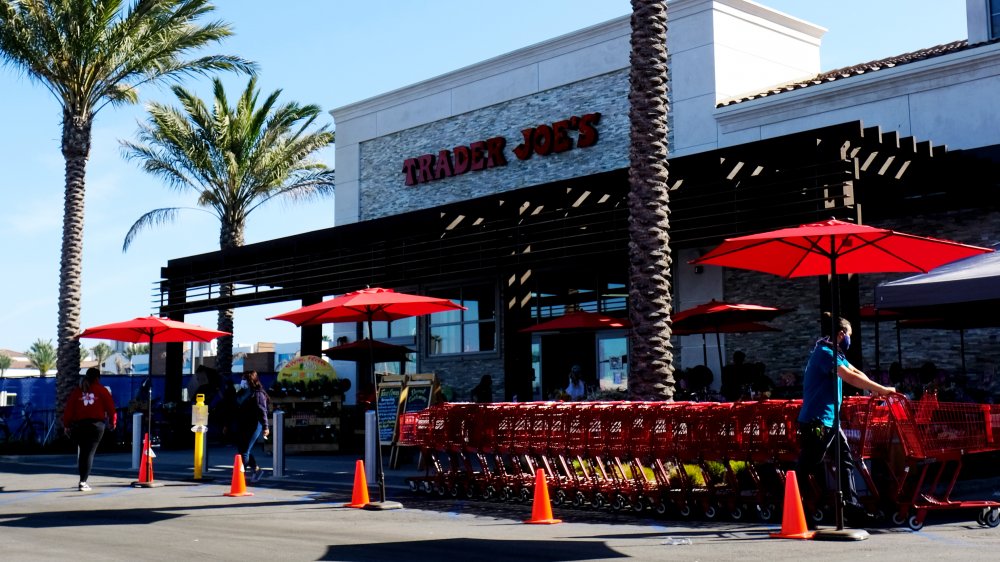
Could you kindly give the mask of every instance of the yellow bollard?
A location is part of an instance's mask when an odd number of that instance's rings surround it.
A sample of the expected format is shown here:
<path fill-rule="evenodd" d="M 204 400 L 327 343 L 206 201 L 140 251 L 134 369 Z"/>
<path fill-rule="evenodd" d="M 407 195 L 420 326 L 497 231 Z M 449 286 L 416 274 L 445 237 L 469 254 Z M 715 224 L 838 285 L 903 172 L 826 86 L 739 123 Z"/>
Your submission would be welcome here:
<path fill-rule="evenodd" d="M 195 434 L 194 453 L 194 480 L 200 480 L 202 477 L 202 470 L 205 441 L 205 434 L 208 428 L 208 407 L 204 402 L 205 394 L 196 394 L 196 402 L 192 407 L 192 430 Z"/>

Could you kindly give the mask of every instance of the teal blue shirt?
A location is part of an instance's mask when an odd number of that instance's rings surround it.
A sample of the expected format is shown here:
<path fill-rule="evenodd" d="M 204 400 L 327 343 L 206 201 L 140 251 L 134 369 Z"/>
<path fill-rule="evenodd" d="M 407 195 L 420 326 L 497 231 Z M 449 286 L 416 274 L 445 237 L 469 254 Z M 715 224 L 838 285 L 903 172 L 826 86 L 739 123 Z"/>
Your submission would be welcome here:
<path fill-rule="evenodd" d="M 833 368 L 834 353 L 831 343 L 826 339 L 820 339 L 811 354 L 805 370 L 803 382 L 803 404 L 797 421 L 804 423 L 819 421 L 826 427 L 832 427 L 834 420 L 834 405 L 842 402 L 842 381 L 839 376 L 832 375 Z M 836 355 L 838 365 L 849 365 L 848 361 L 839 351 Z M 831 375 L 836 378 L 836 388 L 831 380 Z"/>

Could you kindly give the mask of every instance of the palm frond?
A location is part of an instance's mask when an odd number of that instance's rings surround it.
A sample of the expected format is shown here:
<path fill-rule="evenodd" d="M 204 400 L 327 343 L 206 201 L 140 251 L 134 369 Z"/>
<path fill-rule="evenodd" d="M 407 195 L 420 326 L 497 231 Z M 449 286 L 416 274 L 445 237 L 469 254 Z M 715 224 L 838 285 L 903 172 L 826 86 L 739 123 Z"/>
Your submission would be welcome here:
<path fill-rule="evenodd" d="M 195 210 L 205 212 L 205 209 L 187 208 L 160 208 L 146 213 L 139 218 L 130 228 L 125 237 L 122 249 L 123 253 L 127 252 L 133 241 L 141 232 L 151 227 L 169 223 L 175 220 L 178 213 L 182 210 Z"/>

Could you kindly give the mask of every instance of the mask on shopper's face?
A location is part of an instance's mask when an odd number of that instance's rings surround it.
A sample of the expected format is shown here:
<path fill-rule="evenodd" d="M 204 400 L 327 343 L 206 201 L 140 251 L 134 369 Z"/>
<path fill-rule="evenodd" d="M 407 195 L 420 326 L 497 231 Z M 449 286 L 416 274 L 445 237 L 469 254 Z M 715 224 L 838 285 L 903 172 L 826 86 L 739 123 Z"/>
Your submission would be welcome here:
<path fill-rule="evenodd" d="M 246 389 L 248 388 L 248 384 L 246 380 L 244 379 L 242 379 L 239 384 L 239 388 L 242 389 Z"/>
<path fill-rule="evenodd" d="M 839 345 L 842 351 L 845 352 L 849 349 L 851 341 L 850 335 L 845 333 L 844 333 Z"/>

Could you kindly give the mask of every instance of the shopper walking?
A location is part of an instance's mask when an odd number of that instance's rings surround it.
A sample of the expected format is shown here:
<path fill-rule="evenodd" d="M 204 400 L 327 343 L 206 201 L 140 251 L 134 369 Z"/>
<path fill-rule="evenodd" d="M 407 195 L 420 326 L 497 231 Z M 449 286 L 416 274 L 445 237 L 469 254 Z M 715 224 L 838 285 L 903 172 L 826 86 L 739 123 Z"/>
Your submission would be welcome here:
<path fill-rule="evenodd" d="M 237 433 L 235 442 L 242 459 L 244 469 L 251 482 L 256 482 L 261 479 L 263 472 L 252 453 L 253 447 L 262 434 L 266 440 L 269 434 L 268 415 L 270 403 L 270 399 L 260 382 L 256 371 L 250 371 L 243 374 L 240 384 L 240 389 L 236 397 L 236 427 Z"/>
<path fill-rule="evenodd" d="M 111 394 L 100 382 L 100 371 L 95 368 L 89 368 L 77 388 L 73 389 L 67 400 L 63 418 L 64 431 L 78 447 L 79 491 L 91 491 L 88 481 L 96 451 L 106 429 L 115 430 L 117 419 L 115 406 Z"/>
<path fill-rule="evenodd" d="M 801 450 L 797 468 L 798 482 L 802 499 L 810 496 L 809 476 L 821 485 L 839 474 L 845 503 L 845 513 L 854 524 L 864 524 L 868 518 L 866 510 L 860 502 L 855 488 L 853 475 L 857 466 L 843 430 L 834 427 L 835 409 L 843 400 L 842 382 L 846 382 L 855 387 L 881 396 L 895 392 L 895 388 L 881 385 L 872 380 L 864 373 L 849 363 L 845 355 L 851 343 L 852 328 L 849 322 L 840 317 L 837 326 L 838 330 L 833 338 L 824 338 L 817 341 L 804 371 L 802 407 L 798 419 Z M 832 459 L 836 452 L 834 447 L 840 447 L 842 469 L 824 461 L 829 453 Z M 836 383 L 831 379 L 835 361 L 837 376 Z"/>

